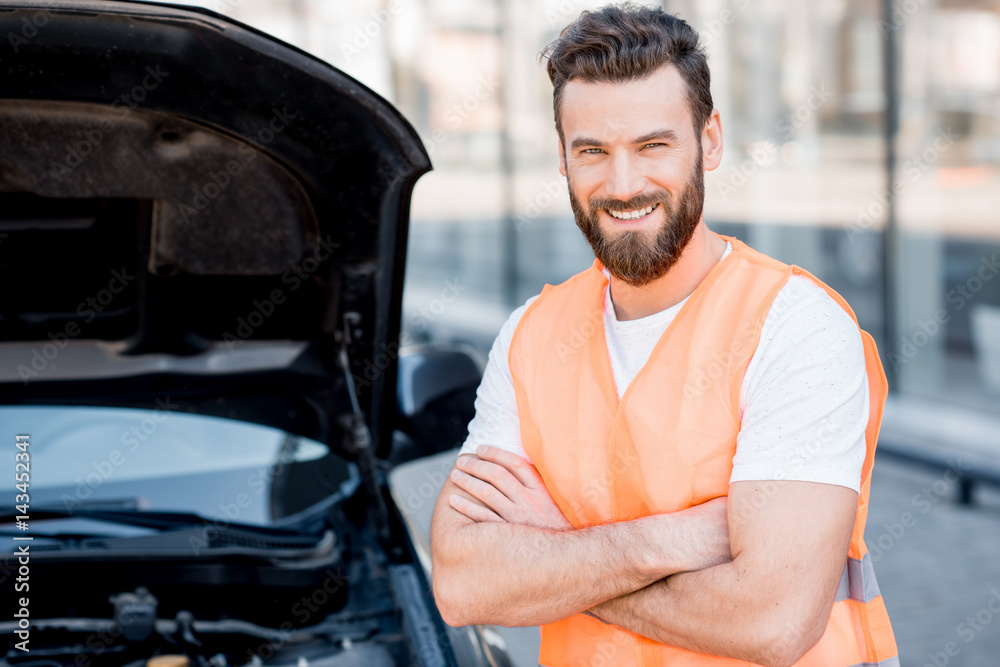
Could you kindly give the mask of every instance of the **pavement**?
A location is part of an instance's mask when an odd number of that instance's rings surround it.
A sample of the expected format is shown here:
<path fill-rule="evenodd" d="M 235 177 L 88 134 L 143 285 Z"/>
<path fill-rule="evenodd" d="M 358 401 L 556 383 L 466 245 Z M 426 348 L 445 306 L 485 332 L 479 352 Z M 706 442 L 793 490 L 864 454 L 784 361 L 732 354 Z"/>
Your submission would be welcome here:
<path fill-rule="evenodd" d="M 902 667 L 1000 667 L 1000 489 L 979 485 L 975 489 L 973 506 L 963 506 L 956 502 L 958 482 L 962 469 L 960 455 L 954 473 L 944 474 L 888 458 L 877 457 L 873 476 L 866 540 L 873 557 L 877 578 L 895 631 Z M 457 450 L 400 466 L 390 475 L 394 496 L 407 518 L 419 549 L 427 549 L 430 517 L 438 490 L 457 455 Z M 537 665 L 538 632 L 536 628 L 497 628 L 509 647 L 515 666 Z"/>
<path fill-rule="evenodd" d="M 1000 490 L 979 485 L 974 492 L 974 506 L 958 505 L 956 475 L 962 471 L 958 464 L 954 474 L 937 473 L 899 462 L 877 458 L 872 481 L 866 541 L 873 558 L 876 575 L 896 636 L 902 667 L 997 667 L 1000 663 Z"/>

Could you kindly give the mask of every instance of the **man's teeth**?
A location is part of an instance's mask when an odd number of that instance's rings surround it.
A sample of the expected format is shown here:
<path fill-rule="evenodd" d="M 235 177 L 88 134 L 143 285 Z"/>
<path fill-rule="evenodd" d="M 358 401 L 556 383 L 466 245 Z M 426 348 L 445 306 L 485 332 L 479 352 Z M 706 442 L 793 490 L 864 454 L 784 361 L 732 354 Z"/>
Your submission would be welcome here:
<path fill-rule="evenodd" d="M 653 205 L 645 208 L 631 211 L 608 211 L 609 214 L 614 217 L 621 220 L 635 220 L 643 217 L 653 211 L 656 205 Z"/>

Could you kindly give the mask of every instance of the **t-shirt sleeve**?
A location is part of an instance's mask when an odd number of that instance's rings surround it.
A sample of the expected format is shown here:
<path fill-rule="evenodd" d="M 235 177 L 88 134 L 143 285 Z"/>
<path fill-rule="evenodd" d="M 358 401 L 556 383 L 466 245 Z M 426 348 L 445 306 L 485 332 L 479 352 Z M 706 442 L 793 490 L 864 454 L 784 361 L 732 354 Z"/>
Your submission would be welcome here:
<path fill-rule="evenodd" d="M 475 415 L 468 426 L 469 434 L 459 454 L 474 454 L 478 446 L 485 444 L 498 447 L 531 461 L 522 446 L 515 391 L 508 361 L 508 353 L 515 329 L 527 308 L 537 297 L 530 297 L 525 304 L 514 311 L 502 327 L 491 349 L 482 381 L 477 390 L 475 402 Z"/>
<path fill-rule="evenodd" d="M 859 491 L 866 451 L 865 432 L 869 415 L 869 393 L 863 345 L 856 323 L 825 291 L 807 278 L 793 276 L 778 295 L 763 325 L 760 343 L 748 367 L 741 390 L 742 419 L 730 481 L 783 480 L 809 481 L 839 485 Z"/>

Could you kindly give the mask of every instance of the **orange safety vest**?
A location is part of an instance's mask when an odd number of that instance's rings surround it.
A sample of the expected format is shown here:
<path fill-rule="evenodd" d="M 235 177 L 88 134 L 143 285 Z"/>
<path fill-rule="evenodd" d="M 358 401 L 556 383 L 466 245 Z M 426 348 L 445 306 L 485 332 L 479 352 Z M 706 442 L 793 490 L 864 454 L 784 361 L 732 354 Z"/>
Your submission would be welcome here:
<path fill-rule="evenodd" d="M 727 494 L 740 424 L 740 392 L 744 374 L 758 344 L 761 328 L 776 296 L 793 274 L 808 277 L 822 287 L 857 322 L 843 298 L 803 269 L 767 257 L 733 238 L 724 237 L 734 249 L 710 271 L 681 309 L 619 401 L 603 330 L 603 293 L 608 282 L 598 263 L 557 286 L 548 285 L 521 317 L 508 351 L 524 445 L 556 503 L 574 527 L 629 520 L 657 513 L 675 512 Z M 803 667 L 899 666 L 895 640 L 863 538 L 874 454 L 887 392 L 886 378 L 872 337 L 862 330 L 870 395 L 870 415 L 866 431 L 867 451 L 847 562 L 827 628 L 821 640 L 795 665 Z M 750 665 L 745 661 L 699 654 L 658 643 L 584 614 L 542 626 L 540 663 L 547 666 L 659 666 Z"/>

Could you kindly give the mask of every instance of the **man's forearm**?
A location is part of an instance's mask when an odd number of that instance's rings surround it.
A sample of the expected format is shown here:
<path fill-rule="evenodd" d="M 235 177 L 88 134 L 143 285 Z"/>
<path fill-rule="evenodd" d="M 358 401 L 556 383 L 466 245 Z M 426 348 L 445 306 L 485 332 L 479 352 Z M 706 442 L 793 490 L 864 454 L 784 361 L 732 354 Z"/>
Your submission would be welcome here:
<path fill-rule="evenodd" d="M 780 665 L 792 663 L 802 651 L 817 640 L 803 642 L 803 635 L 809 633 L 809 619 L 799 619 L 800 623 L 791 621 L 783 609 L 769 608 L 760 592 L 760 585 L 752 582 L 738 560 L 699 571 L 679 573 L 635 592 L 605 602 L 592 609 L 590 613 L 607 622 L 665 644 L 695 652 L 747 661 L 763 665 Z"/>
<path fill-rule="evenodd" d="M 481 523 L 463 522 L 435 534 L 433 574 L 435 593 L 446 621 L 453 625 L 481 624 L 485 623 L 514 626 L 542 624 L 562 619 L 590 608 L 602 602 L 642 588 L 665 576 L 686 569 L 682 552 L 670 549 L 670 540 L 662 539 L 674 526 L 680 532 L 683 521 L 667 514 L 627 522 L 613 523 L 579 530 L 555 531 L 505 523 Z"/>
<path fill-rule="evenodd" d="M 532 465 L 494 448 L 484 448 L 485 459 L 470 457 L 460 461 L 439 495 L 431 527 L 434 593 L 443 616 L 449 624 L 535 625 L 561 620 L 610 599 L 632 592 L 674 573 L 708 567 L 731 559 L 726 498 L 718 498 L 682 511 L 573 530 L 554 503 Z"/>
<path fill-rule="evenodd" d="M 730 488 L 730 522 L 734 560 L 701 570 L 677 574 L 630 595 L 625 595 L 597 606 L 590 612 L 604 620 L 670 646 L 772 666 L 793 665 L 823 637 L 846 562 L 858 493 L 841 486 L 799 481 L 767 482 L 734 482 Z"/>

